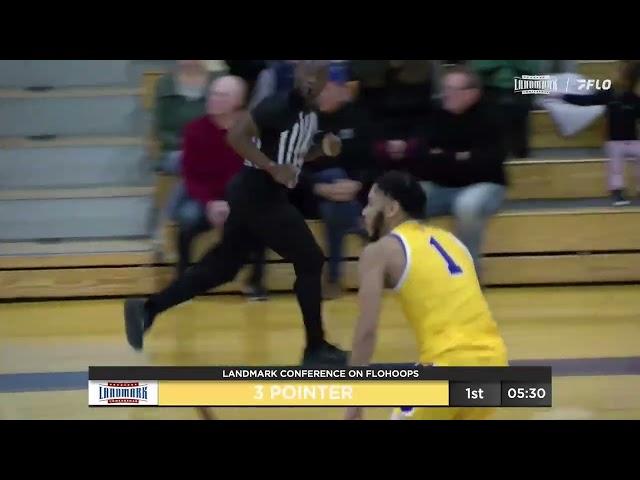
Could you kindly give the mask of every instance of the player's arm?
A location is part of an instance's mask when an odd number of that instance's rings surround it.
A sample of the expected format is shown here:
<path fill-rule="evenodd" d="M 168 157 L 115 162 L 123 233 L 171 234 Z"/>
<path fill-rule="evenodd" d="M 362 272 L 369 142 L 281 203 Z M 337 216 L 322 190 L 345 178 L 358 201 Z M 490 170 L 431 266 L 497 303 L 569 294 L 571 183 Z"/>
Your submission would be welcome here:
<path fill-rule="evenodd" d="M 369 364 L 374 352 L 382 298 L 384 287 L 384 281 L 386 258 L 383 240 L 366 247 L 360 258 L 359 265 L 359 287 L 358 300 L 360 313 L 355 330 L 350 360 L 350 364 L 354 366 L 365 366 Z"/>
<path fill-rule="evenodd" d="M 360 258 L 359 265 L 359 289 L 358 300 L 360 313 L 355 331 L 350 359 L 350 366 L 365 366 L 369 364 L 374 353 L 382 298 L 384 288 L 385 260 L 383 241 L 379 241 L 366 247 Z M 362 407 L 348 407 L 345 417 L 346 420 L 357 420 L 362 418 Z"/>

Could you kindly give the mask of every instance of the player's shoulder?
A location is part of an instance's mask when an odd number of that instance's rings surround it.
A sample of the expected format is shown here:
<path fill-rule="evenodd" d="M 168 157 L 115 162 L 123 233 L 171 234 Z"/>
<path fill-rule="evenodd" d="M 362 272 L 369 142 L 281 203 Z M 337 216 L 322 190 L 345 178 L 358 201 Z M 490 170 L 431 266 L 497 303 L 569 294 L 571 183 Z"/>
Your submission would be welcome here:
<path fill-rule="evenodd" d="M 359 275 L 370 275 L 376 272 L 384 272 L 393 261 L 398 251 L 392 237 L 386 236 L 376 241 L 368 244 L 363 250 L 359 258 L 358 265 Z"/>
<path fill-rule="evenodd" d="M 400 254 L 404 255 L 404 248 L 401 241 L 397 235 L 391 235 L 391 234 L 383 237 L 378 240 L 367 245 L 364 249 L 361 255 L 361 259 L 368 262 L 381 262 Z"/>

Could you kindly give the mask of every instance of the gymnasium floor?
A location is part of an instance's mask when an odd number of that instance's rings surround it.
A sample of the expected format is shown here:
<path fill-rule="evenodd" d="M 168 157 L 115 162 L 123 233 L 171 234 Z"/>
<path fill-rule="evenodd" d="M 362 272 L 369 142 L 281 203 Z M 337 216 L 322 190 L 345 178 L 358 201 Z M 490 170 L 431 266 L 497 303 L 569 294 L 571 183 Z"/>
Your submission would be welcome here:
<path fill-rule="evenodd" d="M 131 352 L 123 337 L 122 300 L 101 300 L 0 304 L 0 419 L 197 419 L 195 409 L 137 409 L 133 408 L 91 409 L 87 408 L 86 373 L 88 365 L 171 365 L 296 364 L 300 358 L 303 338 L 300 317 L 295 299 L 289 295 L 279 295 L 264 303 L 247 303 L 239 297 L 209 297 L 197 299 L 160 317 L 148 339 L 144 354 Z M 496 419 L 640 419 L 640 286 L 579 287 L 491 289 L 486 294 L 506 339 L 512 360 L 552 365 L 554 369 L 553 407 L 549 409 L 501 409 Z M 385 300 L 376 360 L 380 362 L 408 362 L 415 360 L 415 345 L 405 321 L 392 298 Z M 343 409 L 311 409 L 217 409 L 216 413 L 220 419 L 340 419 Z M 349 347 L 356 314 L 355 297 L 351 295 L 325 304 L 324 311 L 329 339 L 345 347 Z M 368 409 L 366 419 L 387 419 L 389 409 Z"/>

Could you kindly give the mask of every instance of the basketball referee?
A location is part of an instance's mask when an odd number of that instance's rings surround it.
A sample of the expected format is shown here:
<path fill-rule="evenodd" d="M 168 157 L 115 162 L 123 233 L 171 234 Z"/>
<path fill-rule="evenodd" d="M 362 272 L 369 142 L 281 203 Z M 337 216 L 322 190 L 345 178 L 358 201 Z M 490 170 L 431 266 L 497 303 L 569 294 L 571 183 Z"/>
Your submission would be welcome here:
<path fill-rule="evenodd" d="M 134 349 L 142 349 L 144 335 L 159 314 L 177 305 L 234 279 L 256 246 L 267 246 L 294 265 L 296 277 L 294 288 L 304 321 L 307 342 L 302 361 L 303 365 L 345 365 L 349 354 L 327 342 L 323 331 L 321 311 L 321 276 L 324 256 L 302 215 L 288 200 L 287 189 L 295 186 L 304 161 L 310 161 L 322 155 L 337 156 L 342 148 L 339 139 L 331 134 L 324 135 L 318 144 L 311 146 L 318 135 L 318 119 L 314 109 L 315 100 L 327 83 L 329 72 L 329 62 L 305 60 L 298 63 L 295 73 L 295 86 L 293 90 L 268 97 L 236 124 L 227 137 L 230 144 L 245 160 L 245 167 L 230 183 L 227 190 L 228 207 L 220 212 L 224 226 L 222 240 L 196 264 L 164 290 L 146 300 L 130 299 L 125 302 L 125 325 L 128 342 Z"/>

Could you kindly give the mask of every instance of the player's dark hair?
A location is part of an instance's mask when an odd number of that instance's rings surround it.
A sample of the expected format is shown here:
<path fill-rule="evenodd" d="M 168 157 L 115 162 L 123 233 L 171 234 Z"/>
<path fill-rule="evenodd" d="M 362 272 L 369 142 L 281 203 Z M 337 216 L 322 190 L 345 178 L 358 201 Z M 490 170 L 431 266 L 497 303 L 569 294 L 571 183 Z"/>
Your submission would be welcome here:
<path fill-rule="evenodd" d="M 390 171 L 378 178 L 376 182 L 377 188 L 387 196 L 398 202 L 403 210 L 413 219 L 424 219 L 426 215 L 426 196 L 417 179 L 409 173 L 398 171 Z"/>

